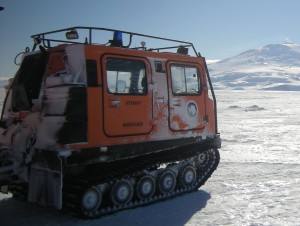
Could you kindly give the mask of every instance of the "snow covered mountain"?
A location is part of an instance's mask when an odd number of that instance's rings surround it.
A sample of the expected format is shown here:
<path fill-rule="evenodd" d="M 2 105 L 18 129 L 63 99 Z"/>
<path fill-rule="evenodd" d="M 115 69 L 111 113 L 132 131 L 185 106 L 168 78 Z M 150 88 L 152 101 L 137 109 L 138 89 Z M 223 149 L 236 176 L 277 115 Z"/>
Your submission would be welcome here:
<path fill-rule="evenodd" d="M 215 89 L 227 89 L 240 90 L 247 89 L 270 90 L 300 91 L 300 46 L 291 42 L 286 42 L 283 44 L 270 44 L 258 49 L 251 49 L 233 57 L 208 65 Z"/>

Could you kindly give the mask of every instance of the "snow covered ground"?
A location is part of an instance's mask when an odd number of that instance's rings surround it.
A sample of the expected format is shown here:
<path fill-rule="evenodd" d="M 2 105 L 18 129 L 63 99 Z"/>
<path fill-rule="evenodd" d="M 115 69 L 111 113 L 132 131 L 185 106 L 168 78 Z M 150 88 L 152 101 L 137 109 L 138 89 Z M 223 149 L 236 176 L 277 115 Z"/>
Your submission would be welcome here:
<path fill-rule="evenodd" d="M 149 206 L 124 211 L 98 219 L 86 221 L 74 218 L 69 215 L 60 213 L 55 210 L 42 208 L 15 200 L 8 195 L 0 195 L 0 225 L 46 225 L 50 226 L 54 225 L 69 226 L 78 225 L 85 226 L 104 225 L 108 226 L 117 225 L 140 226 L 161 225 L 165 226 L 200 225 L 300 225 L 300 132 L 300 92 L 243 91 L 224 91 L 218 90 L 216 94 L 218 99 L 219 128 L 223 142 L 221 151 L 221 161 L 218 169 L 203 187 L 199 191 L 160 203 Z"/>

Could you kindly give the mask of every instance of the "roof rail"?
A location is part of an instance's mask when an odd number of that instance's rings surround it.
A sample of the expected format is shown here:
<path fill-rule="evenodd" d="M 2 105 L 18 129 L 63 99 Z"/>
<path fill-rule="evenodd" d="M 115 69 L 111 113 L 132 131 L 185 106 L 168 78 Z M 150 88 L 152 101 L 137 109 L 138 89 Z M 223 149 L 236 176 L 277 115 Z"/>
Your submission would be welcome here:
<path fill-rule="evenodd" d="M 33 52 L 38 45 L 42 45 L 46 48 L 52 48 L 51 44 L 56 43 L 74 44 L 79 43 L 89 44 L 93 44 L 93 31 L 103 31 L 114 32 L 114 37 L 115 39 L 115 34 L 120 33 L 129 35 L 129 42 L 127 46 L 123 46 L 123 42 L 120 46 L 120 42 L 117 46 L 125 48 L 140 49 L 151 51 L 157 51 L 177 48 L 177 53 L 187 54 L 187 50 L 183 48 L 192 48 L 196 56 L 201 56 L 197 52 L 194 46 L 191 42 L 182 41 L 178 40 L 143 34 L 113 29 L 107 28 L 96 27 L 74 26 L 76 27 L 71 27 L 58 30 L 51 31 L 37 34 L 30 36 L 34 39 L 34 44 L 32 50 Z M 135 48 L 130 47 L 132 40 L 133 36 L 137 36 L 166 41 L 177 44 L 173 46 L 160 47 L 146 49 L 144 46 L 140 47 L 133 47 Z M 88 33 L 84 41 L 85 42 L 73 41 L 78 38 L 78 31 L 84 31 Z M 51 38 L 51 36 L 58 34 L 65 32 L 67 38 Z M 105 45 L 109 44 L 114 45 L 114 40 L 110 40 Z"/>

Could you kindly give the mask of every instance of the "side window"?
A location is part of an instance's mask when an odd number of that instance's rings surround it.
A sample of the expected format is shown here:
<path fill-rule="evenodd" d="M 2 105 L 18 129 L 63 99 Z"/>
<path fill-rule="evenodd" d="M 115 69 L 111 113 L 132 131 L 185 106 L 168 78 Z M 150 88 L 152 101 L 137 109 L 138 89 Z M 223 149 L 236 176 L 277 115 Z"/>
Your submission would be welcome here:
<path fill-rule="evenodd" d="M 86 60 L 87 79 L 87 83 L 89 87 L 96 87 L 98 86 L 97 69 L 97 62 L 94 60 Z"/>
<path fill-rule="evenodd" d="M 172 90 L 175 95 L 195 95 L 199 94 L 200 90 L 200 82 L 198 72 L 196 67 L 184 65 L 179 65 L 173 64 L 172 63 L 171 68 L 172 89 Z"/>
<path fill-rule="evenodd" d="M 106 68 L 107 82 L 108 92 L 114 94 L 124 94 L 141 95 L 147 93 L 147 85 L 146 66 L 144 62 L 139 60 L 126 59 L 116 58 L 106 58 Z"/>
<path fill-rule="evenodd" d="M 47 58 L 47 54 L 35 54 L 33 55 L 29 55 L 25 57 L 23 61 L 21 66 L 18 71 L 12 89 L 12 108 L 14 112 L 21 111 L 27 111 L 31 109 L 32 105 L 32 100 L 38 98 L 39 96 L 42 81 L 46 68 Z"/>

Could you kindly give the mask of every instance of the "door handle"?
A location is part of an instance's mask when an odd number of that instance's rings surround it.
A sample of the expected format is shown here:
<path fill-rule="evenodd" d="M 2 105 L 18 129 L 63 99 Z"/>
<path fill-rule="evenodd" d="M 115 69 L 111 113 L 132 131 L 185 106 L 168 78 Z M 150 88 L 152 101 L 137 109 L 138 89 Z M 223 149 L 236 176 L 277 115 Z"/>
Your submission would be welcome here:
<path fill-rule="evenodd" d="M 114 108 L 118 108 L 119 107 L 121 102 L 120 99 L 114 98 L 110 98 L 109 101 L 109 107 Z"/>
<path fill-rule="evenodd" d="M 164 103 L 164 97 L 158 97 L 157 100 L 158 105 L 163 105 Z"/>
<path fill-rule="evenodd" d="M 172 98 L 172 102 L 173 106 L 181 106 L 181 102 L 180 98 Z"/>

